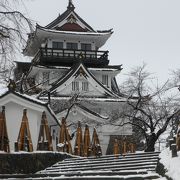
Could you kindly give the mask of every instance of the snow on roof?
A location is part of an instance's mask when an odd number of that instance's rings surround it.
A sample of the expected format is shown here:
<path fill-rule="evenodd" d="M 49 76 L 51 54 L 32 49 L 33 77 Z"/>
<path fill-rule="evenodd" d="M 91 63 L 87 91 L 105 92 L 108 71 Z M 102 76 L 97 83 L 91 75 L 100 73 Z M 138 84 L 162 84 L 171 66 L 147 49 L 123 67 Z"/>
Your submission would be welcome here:
<path fill-rule="evenodd" d="M 19 63 L 17 62 L 26 63 L 31 63 L 33 58 L 31 57 L 20 55 L 19 55 L 18 59 L 17 59 L 13 62 Z"/>
<path fill-rule="evenodd" d="M 83 20 L 74 10 L 75 8 L 73 4 L 73 8 L 68 5 L 67 10 L 56 18 L 56 19 L 47 25 L 46 28 L 54 28 L 56 27 L 71 15 L 73 14 L 76 18 L 77 22 L 78 21 L 86 27 L 85 29 L 89 30 L 90 31 L 94 31 L 92 27 Z"/>
<path fill-rule="evenodd" d="M 112 31 L 99 33 L 97 32 L 81 32 L 69 31 L 65 31 L 53 30 L 42 27 L 38 25 L 37 24 L 36 29 L 31 35 L 30 34 L 25 48 L 23 51 L 23 53 L 24 55 L 35 56 L 35 55 L 41 44 L 45 39 L 49 38 L 54 39 L 54 38 L 57 39 L 71 38 L 72 41 L 78 41 L 81 39 L 83 39 L 83 41 L 93 41 L 96 45 L 99 48 L 103 46 L 110 37 L 113 32 Z"/>
<path fill-rule="evenodd" d="M 115 98 L 117 99 L 113 98 L 109 98 L 97 97 L 78 97 L 79 100 L 95 101 L 98 102 L 123 102 L 127 101 L 127 98 Z M 51 99 L 54 100 L 69 100 L 71 98 L 73 97 L 68 96 L 70 97 L 55 97 L 51 96 Z M 40 99 L 44 100 L 42 99 L 46 100 L 49 98 L 47 97 L 40 97 Z"/>
<path fill-rule="evenodd" d="M 21 97 L 23 97 L 37 103 L 45 105 L 46 103 L 47 105 L 47 103 L 43 101 L 38 99 L 34 96 L 30 96 L 26 94 L 24 94 L 14 91 L 9 91 L 9 90 L 6 84 L 0 84 L 0 98 L 4 97 L 6 95 L 11 93 L 17 95 Z"/>
<path fill-rule="evenodd" d="M 102 119 L 106 120 L 110 117 L 106 116 L 105 116 L 93 111 L 82 105 L 78 103 L 75 103 L 73 108 L 74 108 L 78 109 L 79 107 L 79 109 L 83 114 L 83 110 L 86 114 L 84 115 L 87 115 L 87 113 L 96 117 L 97 119 L 97 117 Z M 66 108 L 65 110 L 63 110 L 60 112 L 58 113 L 61 113 L 67 110 Z"/>
<path fill-rule="evenodd" d="M 122 69 L 114 68 L 110 68 L 106 67 L 108 68 L 88 68 L 89 70 L 102 71 L 120 71 Z"/>
<path fill-rule="evenodd" d="M 50 65 L 46 66 L 40 65 L 35 65 L 34 67 L 48 69 L 68 69 L 66 70 L 70 69 L 70 67 L 64 66 L 48 66 Z"/>
<path fill-rule="evenodd" d="M 40 30 L 48 32 L 56 33 L 60 34 L 58 33 L 65 34 L 80 35 L 86 35 L 99 36 L 110 35 L 114 32 L 113 31 L 109 31 L 111 30 L 104 32 L 82 32 L 68 31 L 62 31 L 49 29 L 42 27 L 39 25 L 36 26 L 36 31 L 39 29 Z"/>
<path fill-rule="evenodd" d="M 26 94 L 22 94 L 18 92 L 14 92 L 17 94 L 20 94 L 18 95 L 28 99 L 41 104 L 46 105 L 47 105 L 47 102 L 45 102 L 36 98 L 36 96 L 30 96 Z"/>
<path fill-rule="evenodd" d="M 9 89 L 4 84 L 0 84 L 0 99 L 10 94 L 12 94 L 19 97 L 24 99 L 28 101 L 32 101 L 30 102 L 35 103 L 42 106 L 46 107 L 50 114 L 55 120 L 59 125 L 59 122 L 58 121 L 55 114 L 48 103 L 38 99 L 36 97 L 32 96 L 31 96 L 17 92 L 13 91 L 9 91 Z"/>
<path fill-rule="evenodd" d="M 92 84 L 96 84 L 99 89 L 102 93 L 111 97 L 117 98 L 121 97 L 120 96 L 116 94 L 112 91 L 105 87 L 101 82 L 97 80 L 91 72 L 85 67 L 81 61 L 80 61 L 76 64 L 73 65 L 75 66 L 72 66 L 70 70 L 65 74 L 66 75 L 62 77 L 52 84 L 52 86 L 49 90 L 49 92 L 53 93 L 54 92 L 58 89 L 58 87 L 62 86 L 65 82 L 71 78 L 71 77 L 75 77 L 75 74 L 79 72 L 78 71 L 82 68 L 84 72 L 87 76 L 88 81 L 91 82 L 91 81 L 95 83 Z M 44 95 L 46 94 L 42 94 L 40 95 Z M 73 78 L 72 79 L 73 82 Z"/>
<path fill-rule="evenodd" d="M 97 71 L 118 71 L 122 70 L 121 66 L 123 65 L 118 65 L 114 66 L 113 64 L 113 66 L 109 65 L 101 68 L 99 67 L 87 68 L 88 70 Z M 33 67 L 48 69 L 67 69 L 67 70 L 71 68 L 72 67 L 64 66 L 57 66 L 43 65 L 36 65 Z"/>

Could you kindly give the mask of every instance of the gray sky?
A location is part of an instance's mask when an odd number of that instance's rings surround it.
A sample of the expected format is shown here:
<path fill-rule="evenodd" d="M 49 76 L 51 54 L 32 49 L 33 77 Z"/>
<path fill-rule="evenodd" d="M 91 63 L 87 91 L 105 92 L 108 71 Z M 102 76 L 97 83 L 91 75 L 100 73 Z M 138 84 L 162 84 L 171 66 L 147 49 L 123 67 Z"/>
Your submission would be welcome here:
<path fill-rule="evenodd" d="M 179 64 L 180 54 L 180 0 L 72 0 L 76 8 L 75 11 L 90 25 L 96 30 L 104 30 L 113 28 L 114 33 L 101 50 L 110 50 L 110 64 L 116 65 L 123 64 L 123 71 L 118 77 L 118 83 L 125 77 L 121 74 L 127 73 L 133 66 L 141 65 L 144 61 L 147 65 L 147 69 L 159 78 L 160 82 L 166 81 L 170 75 L 170 70 L 180 68 Z M 29 17 L 37 22 L 42 26 L 46 25 L 57 17 L 59 13 L 62 14 L 66 9 L 69 0 L 29 0 L 25 3 L 27 7 Z"/>

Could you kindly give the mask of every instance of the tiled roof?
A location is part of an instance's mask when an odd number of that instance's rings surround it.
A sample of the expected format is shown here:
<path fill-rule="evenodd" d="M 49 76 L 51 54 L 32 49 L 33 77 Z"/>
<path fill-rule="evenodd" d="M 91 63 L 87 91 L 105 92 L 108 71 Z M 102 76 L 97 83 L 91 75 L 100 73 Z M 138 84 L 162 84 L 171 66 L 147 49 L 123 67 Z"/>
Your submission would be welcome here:
<path fill-rule="evenodd" d="M 60 15 L 53 21 L 46 26 L 45 27 L 45 28 L 50 29 L 51 29 L 57 25 L 64 20 L 73 12 L 78 19 L 87 27 L 88 27 L 90 31 L 95 32 L 93 28 L 84 21 L 74 10 L 74 8 L 67 8 L 67 9 L 64 13 Z"/>
<path fill-rule="evenodd" d="M 102 119 L 106 120 L 110 117 L 107 116 L 104 116 L 96 112 L 91 110 L 84 106 L 78 103 L 75 103 L 74 106 L 76 106 L 82 110 L 92 115 Z M 68 109 L 65 109 L 60 112 L 58 113 L 61 113 L 66 110 Z"/>
<path fill-rule="evenodd" d="M 49 104 L 43 101 L 39 100 L 34 97 L 24 94 L 22 94 L 18 92 L 14 91 L 9 91 L 11 90 L 5 89 L 7 90 L 3 92 L 5 93 L 1 93 L 0 98 L 1 99 L 6 96 L 10 94 L 12 94 L 16 96 L 26 100 L 33 103 L 37 104 L 46 108 L 51 115 L 55 120 L 57 123 L 58 125 L 59 123 L 56 116 L 50 107 Z"/>

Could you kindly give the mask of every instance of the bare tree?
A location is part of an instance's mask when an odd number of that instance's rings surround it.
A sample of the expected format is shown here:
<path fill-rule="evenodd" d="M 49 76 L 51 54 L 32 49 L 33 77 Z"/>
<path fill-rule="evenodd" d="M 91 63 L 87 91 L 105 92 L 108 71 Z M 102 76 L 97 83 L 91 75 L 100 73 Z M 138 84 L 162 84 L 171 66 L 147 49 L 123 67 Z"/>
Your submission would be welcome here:
<path fill-rule="evenodd" d="M 121 92 L 127 95 L 127 102 L 125 106 L 130 107 L 128 111 L 126 107 L 120 114 L 120 117 L 126 119 L 125 123 L 120 124 L 118 125 L 123 126 L 127 124 L 131 124 L 136 127 L 141 131 L 145 138 L 146 142 L 146 151 L 155 151 L 155 144 L 158 139 L 166 130 L 168 126 L 175 116 L 180 113 L 180 105 L 178 100 L 177 102 L 177 95 L 180 94 L 175 94 L 169 93 L 173 88 L 171 85 L 171 88 L 168 81 L 163 84 L 164 85 L 159 85 L 158 80 L 154 85 L 154 78 L 152 78 L 152 75 L 145 70 L 145 64 L 144 66 L 134 68 L 128 75 L 127 79 L 120 88 Z"/>
<path fill-rule="evenodd" d="M 170 82 L 170 86 L 178 87 L 179 92 L 180 90 L 180 69 L 175 69 L 177 70 L 173 70 L 171 74 L 172 76 L 172 78 Z"/>
<path fill-rule="evenodd" d="M 5 76 L 6 77 L 3 77 L 8 79 L 11 73 L 14 66 L 14 65 L 13 61 L 16 60 L 18 54 L 21 53 L 23 46 L 24 48 L 25 42 L 25 38 L 27 34 L 27 32 L 32 31 L 32 24 L 30 19 L 26 17 L 23 13 L 17 10 L 18 6 L 24 2 L 20 0 L 0 0 L 0 60 L 1 58 L 0 69 L 1 75 Z"/>

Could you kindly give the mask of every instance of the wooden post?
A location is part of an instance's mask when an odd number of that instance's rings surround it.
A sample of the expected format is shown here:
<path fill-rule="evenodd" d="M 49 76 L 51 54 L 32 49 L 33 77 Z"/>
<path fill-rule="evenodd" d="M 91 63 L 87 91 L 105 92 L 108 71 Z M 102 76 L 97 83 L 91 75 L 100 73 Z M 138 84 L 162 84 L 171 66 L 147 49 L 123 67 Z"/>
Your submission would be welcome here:
<path fill-rule="evenodd" d="M 123 141 L 123 156 L 125 156 L 127 152 L 127 142 L 125 141 Z"/>
<path fill-rule="evenodd" d="M 86 124 L 85 128 L 84 137 L 84 156 L 88 157 L 89 156 L 91 152 L 90 151 L 90 137 L 89 128 L 87 124 Z"/>
<path fill-rule="evenodd" d="M 72 154 L 72 150 L 71 141 L 70 143 L 71 139 L 68 128 L 67 129 L 67 125 L 66 127 L 65 131 L 66 129 L 65 134 L 65 140 L 66 144 L 65 142 L 67 148 L 66 152 Z"/>
<path fill-rule="evenodd" d="M 95 128 L 94 129 L 92 139 L 92 151 L 94 156 L 98 157 L 102 155 L 102 152 L 99 139 Z"/>
<path fill-rule="evenodd" d="M 74 150 L 74 154 L 79 156 L 83 156 L 83 145 L 82 134 L 82 130 L 80 121 L 79 120 L 78 124 L 76 138 L 75 146 Z"/>
<path fill-rule="evenodd" d="M 130 151 L 131 153 L 135 153 L 135 144 L 134 143 L 130 143 L 129 146 Z"/>
<path fill-rule="evenodd" d="M 59 151 L 64 152 L 66 152 L 72 154 L 72 148 L 70 140 L 71 140 L 70 135 L 68 129 L 66 125 L 66 121 L 64 117 L 62 119 L 60 130 L 59 139 L 59 143 L 61 146 L 59 147 Z"/>
<path fill-rule="evenodd" d="M 5 106 L 3 106 L 2 109 L 2 113 L 0 113 L 0 149 L 1 151 L 10 152 L 9 141 L 7 129 L 6 122 L 5 110 Z"/>
<path fill-rule="evenodd" d="M 117 159 L 119 155 L 119 146 L 118 141 L 119 140 L 115 139 L 114 144 L 114 154 Z"/>
<path fill-rule="evenodd" d="M 52 138 L 50 132 L 50 127 L 49 129 L 47 118 L 45 112 L 43 112 L 42 115 L 40 128 L 39 135 L 38 139 L 37 150 L 42 150 L 53 151 L 52 140 Z"/>
<path fill-rule="evenodd" d="M 61 144 L 61 145 L 58 149 L 59 151 L 64 152 L 64 146 L 63 148 L 65 137 L 65 132 L 66 126 L 65 128 L 66 124 L 65 126 L 65 120 L 63 116 L 61 123 L 59 137 L 59 144 Z"/>
<path fill-rule="evenodd" d="M 33 151 L 33 147 L 31 137 L 29 126 L 27 115 L 27 111 L 25 108 L 23 111 L 23 115 L 20 129 L 17 141 L 18 145 L 18 151 L 26 151 L 31 152 Z"/>

